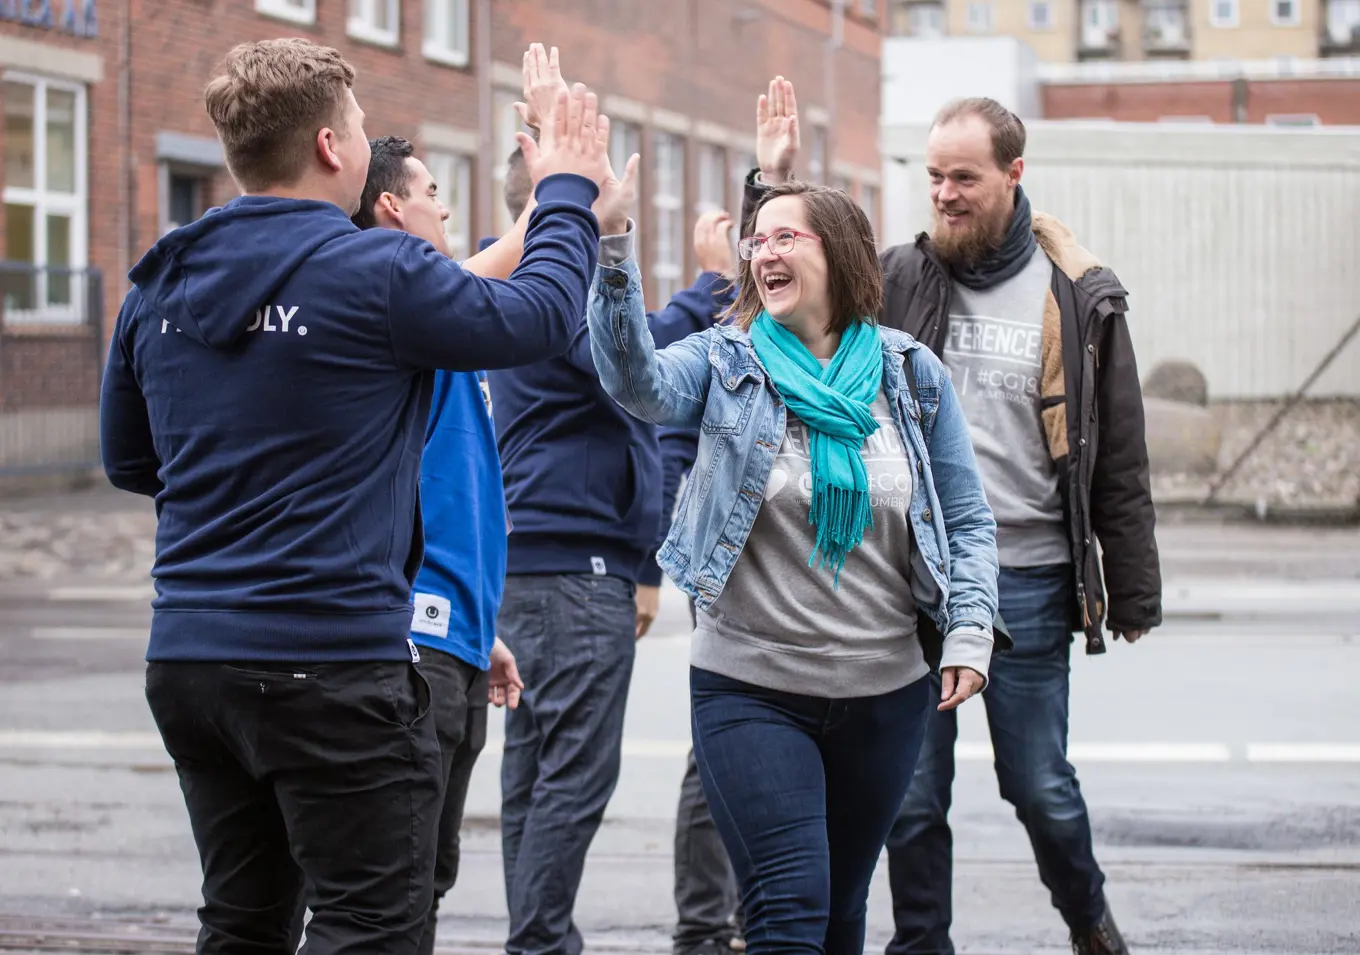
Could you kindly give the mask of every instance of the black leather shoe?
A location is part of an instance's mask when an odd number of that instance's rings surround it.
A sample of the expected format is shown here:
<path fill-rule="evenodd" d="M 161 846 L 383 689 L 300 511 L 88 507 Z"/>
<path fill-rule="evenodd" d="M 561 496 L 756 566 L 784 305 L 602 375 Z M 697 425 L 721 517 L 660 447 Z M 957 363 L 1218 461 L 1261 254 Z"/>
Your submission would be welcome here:
<path fill-rule="evenodd" d="M 1108 906 L 1100 921 L 1088 929 L 1071 933 L 1071 942 L 1074 955 L 1129 955 L 1129 950 L 1116 925 Z"/>

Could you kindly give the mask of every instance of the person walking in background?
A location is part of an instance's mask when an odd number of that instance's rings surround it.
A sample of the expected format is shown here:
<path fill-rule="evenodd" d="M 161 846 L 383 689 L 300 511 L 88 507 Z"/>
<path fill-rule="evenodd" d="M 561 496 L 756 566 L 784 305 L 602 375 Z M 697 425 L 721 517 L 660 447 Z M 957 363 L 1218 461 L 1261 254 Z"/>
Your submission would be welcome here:
<path fill-rule="evenodd" d="M 561 357 L 489 376 L 512 529 L 509 539 L 505 596 L 498 622 L 499 634 L 516 657 L 526 686 L 519 709 L 508 714 L 502 770 L 502 849 L 510 927 L 506 950 L 514 955 L 576 955 L 584 944 L 571 917 L 587 853 L 618 780 L 624 717 L 637 640 L 646 633 L 658 611 L 660 574 L 654 557 L 661 520 L 661 471 L 656 429 L 625 414 L 602 390 L 593 366 L 584 307 L 572 347 Z M 670 342 L 710 326 L 731 280 L 707 272 L 648 323 L 657 340 Z M 634 238 L 628 212 L 635 205 L 638 156 L 632 156 L 619 178 L 608 177 L 596 208 L 602 231 L 600 254 L 612 262 L 625 255 Z M 526 156 L 516 150 L 507 169 L 507 208 L 520 218 Z M 703 229 L 725 237 L 725 215 L 705 216 Z M 535 126 L 532 109 L 524 119 Z"/>
<path fill-rule="evenodd" d="M 699 620 L 690 653 L 693 747 L 705 793 L 742 888 L 747 952 L 858 954 L 863 949 L 869 881 L 912 774 L 929 704 L 928 669 L 917 634 L 920 613 L 944 634 L 942 709 L 952 709 L 983 688 L 992 648 L 996 573 L 994 528 L 956 397 L 940 362 L 909 338 L 874 324 L 883 294 L 872 231 L 863 212 L 843 192 L 792 182 L 768 193 L 756 212 L 754 233 L 742 239 L 738 297 L 727 323 L 658 351 L 642 317 L 636 269 L 624 263 L 625 282 L 602 264 L 589 311 L 593 355 L 605 389 L 641 421 L 700 430 L 697 464 L 658 560 L 677 586 L 694 599 Z"/>
<path fill-rule="evenodd" d="M 360 231 L 349 219 L 359 208 L 371 156 L 351 67 L 336 51 L 298 38 L 238 45 L 205 90 L 205 102 L 242 195 L 164 237 L 137 263 L 113 332 L 101 393 L 101 452 L 112 485 L 155 498 L 158 516 L 153 613 L 146 680 L 147 703 L 179 777 L 203 869 L 198 952 L 278 952 L 287 945 L 304 881 L 315 900 L 305 950 L 313 953 L 416 952 L 428 916 L 441 785 L 439 745 L 411 635 L 410 591 L 424 552 L 418 494 L 420 439 L 428 420 L 430 369 L 474 370 L 545 358 L 569 348 L 595 265 L 598 225 L 589 208 L 606 173 L 593 96 L 560 97 L 542 143 L 526 142 L 539 199 L 515 282 L 492 283 L 461 270 L 427 242 L 391 229 Z"/>

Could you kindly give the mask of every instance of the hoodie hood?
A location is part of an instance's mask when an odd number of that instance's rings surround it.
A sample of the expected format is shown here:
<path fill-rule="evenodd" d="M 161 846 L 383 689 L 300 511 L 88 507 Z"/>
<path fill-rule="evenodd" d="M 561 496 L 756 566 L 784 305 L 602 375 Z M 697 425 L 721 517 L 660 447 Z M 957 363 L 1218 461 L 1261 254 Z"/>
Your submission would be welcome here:
<path fill-rule="evenodd" d="M 243 195 L 161 238 L 129 272 L 129 278 L 155 313 L 193 339 L 216 349 L 228 349 L 238 341 L 254 319 L 255 314 L 304 262 L 322 246 L 336 238 L 359 231 L 338 206 L 321 201 Z"/>

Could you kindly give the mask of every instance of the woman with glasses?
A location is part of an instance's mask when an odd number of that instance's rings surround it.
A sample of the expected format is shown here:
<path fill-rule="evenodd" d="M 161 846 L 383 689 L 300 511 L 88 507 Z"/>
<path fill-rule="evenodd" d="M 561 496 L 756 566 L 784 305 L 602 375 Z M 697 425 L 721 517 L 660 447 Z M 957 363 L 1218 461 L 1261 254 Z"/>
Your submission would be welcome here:
<path fill-rule="evenodd" d="M 876 325 L 883 283 L 871 228 L 862 210 L 844 192 L 793 182 L 773 188 L 756 208 L 752 234 L 740 242 L 739 293 L 726 322 L 657 352 L 648 332 L 635 264 L 601 269 L 588 310 L 594 359 L 605 389 L 632 415 L 662 425 L 699 429 L 698 457 L 658 562 L 697 607 L 690 676 L 694 751 L 708 802 L 742 887 L 747 953 L 858 955 L 863 949 L 867 895 L 877 860 L 912 776 L 930 705 L 951 710 L 985 686 L 997 600 L 995 530 L 958 402 L 941 363 L 909 336 Z M 932 702 L 918 627 L 922 619 L 943 634 L 942 699 Z"/>

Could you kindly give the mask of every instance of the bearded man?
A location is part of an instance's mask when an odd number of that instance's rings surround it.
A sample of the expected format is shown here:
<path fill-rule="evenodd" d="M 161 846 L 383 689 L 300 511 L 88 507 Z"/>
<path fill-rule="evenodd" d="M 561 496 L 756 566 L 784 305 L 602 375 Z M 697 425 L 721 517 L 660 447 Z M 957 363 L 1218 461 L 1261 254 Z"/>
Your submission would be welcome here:
<path fill-rule="evenodd" d="M 1126 291 L 1059 220 L 1033 211 L 1020 183 L 1026 134 L 1021 120 L 994 100 L 977 98 L 947 104 L 932 124 L 925 156 L 935 220 L 931 232 L 883 254 L 886 294 L 883 323 L 912 333 L 946 361 L 968 421 L 987 495 L 998 524 L 1000 613 L 1015 647 L 994 660 L 985 699 L 1000 793 L 1012 804 L 1032 843 L 1040 877 L 1069 928 L 1074 953 L 1127 953 L 1104 894 L 1104 875 L 1094 857 L 1089 818 L 1074 769 L 1067 759 L 1070 648 L 1075 631 L 1084 631 L 1087 654 L 1105 652 L 1102 625 L 1131 644 L 1161 622 L 1161 585 L 1140 386 L 1126 318 Z M 916 776 L 887 845 L 896 929 L 887 955 L 950 954 L 952 836 L 948 823 L 958 719 L 950 712 L 932 713 Z M 933 396 L 919 395 L 928 422 Z"/>

